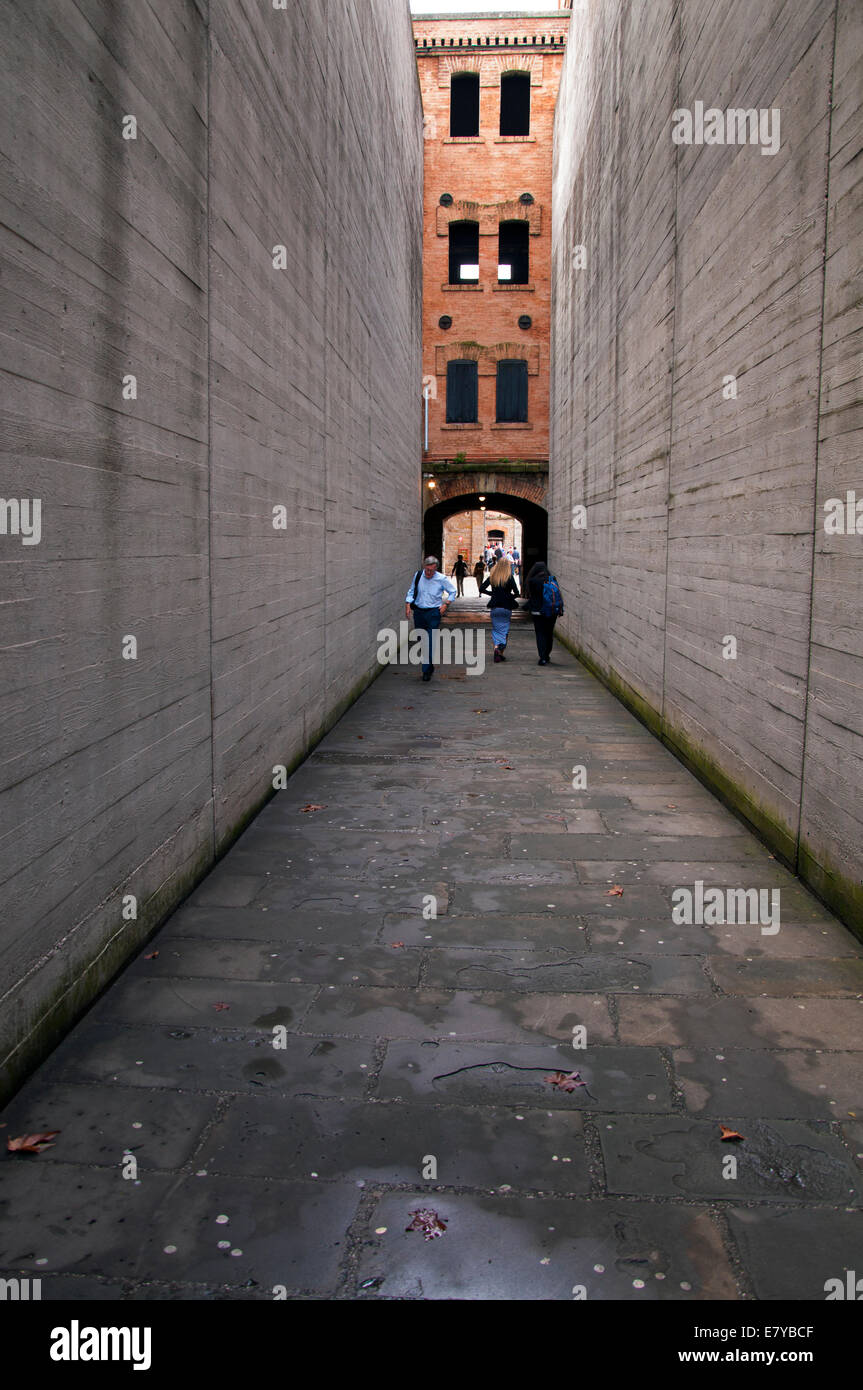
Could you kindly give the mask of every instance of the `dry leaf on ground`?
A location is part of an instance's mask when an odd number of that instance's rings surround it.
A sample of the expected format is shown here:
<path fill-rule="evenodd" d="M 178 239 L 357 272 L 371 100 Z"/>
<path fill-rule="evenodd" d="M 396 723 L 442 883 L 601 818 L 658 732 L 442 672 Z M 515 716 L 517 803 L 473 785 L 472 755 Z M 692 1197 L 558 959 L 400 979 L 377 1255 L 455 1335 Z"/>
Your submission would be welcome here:
<path fill-rule="evenodd" d="M 227 1003 L 222 1001 L 214 1003 L 213 1008 L 217 1011 L 222 1011 L 229 1010 L 231 1006 Z"/>
<path fill-rule="evenodd" d="M 150 953 L 143 958 L 146 960 L 151 960 L 157 958 L 159 954 L 159 950 L 157 950 Z"/>
<path fill-rule="evenodd" d="M 623 896 L 624 890 L 622 886 L 616 885 L 607 891 L 606 896 Z"/>
<path fill-rule="evenodd" d="M 441 1219 L 433 1209 L 419 1209 L 412 1213 L 412 1220 L 409 1226 L 405 1228 L 406 1231 L 421 1230 L 425 1239 L 429 1240 L 441 1235 L 445 1232 L 448 1223 Z"/>
<path fill-rule="evenodd" d="M 315 812 L 326 808 L 326 804 L 320 804 L 308 803 L 301 808 L 301 811 L 305 813 L 310 812 Z"/>
<path fill-rule="evenodd" d="M 738 1132 L 726 1126 L 720 1122 L 721 1137 L 722 1141 L 744 1141 L 744 1136 Z"/>
<path fill-rule="evenodd" d="M 8 1152 L 38 1153 L 49 1147 L 53 1147 L 52 1140 L 62 1131 L 58 1130 L 24 1135 L 6 1140 Z"/>
<path fill-rule="evenodd" d="M 571 1092 L 579 1087 L 583 1087 L 587 1084 L 580 1079 L 580 1074 L 576 1071 L 567 1074 L 560 1071 L 558 1071 L 553 1074 L 544 1078 L 545 1081 L 557 1087 L 564 1092 Z"/>

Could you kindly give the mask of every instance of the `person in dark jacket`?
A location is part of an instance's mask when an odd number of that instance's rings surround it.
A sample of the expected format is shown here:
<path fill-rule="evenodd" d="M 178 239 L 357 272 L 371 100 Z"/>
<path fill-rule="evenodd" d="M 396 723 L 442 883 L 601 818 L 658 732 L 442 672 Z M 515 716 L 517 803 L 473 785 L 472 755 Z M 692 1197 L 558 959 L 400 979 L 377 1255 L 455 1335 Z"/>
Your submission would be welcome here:
<path fill-rule="evenodd" d="M 539 660 L 537 664 L 541 666 L 550 664 L 550 653 L 553 645 L 556 617 L 543 615 L 542 610 L 544 582 L 551 576 L 544 562 L 538 561 L 532 567 L 527 577 L 526 588 L 528 599 L 527 606 L 533 619 Z"/>
<path fill-rule="evenodd" d="M 507 559 L 500 558 L 492 569 L 487 579 L 480 587 L 480 593 L 487 592 L 491 594 L 489 604 L 494 651 L 494 663 L 507 660 L 503 654 L 507 644 L 512 612 L 517 605 L 515 600 L 519 597 L 519 591 L 512 574 L 512 565 Z"/>
<path fill-rule="evenodd" d="M 481 584 L 485 581 L 486 569 L 484 555 L 480 554 L 474 567 L 473 574 L 479 592 Z"/>
<path fill-rule="evenodd" d="M 457 585 L 457 596 L 463 596 L 463 589 L 464 579 L 468 572 L 468 567 L 464 560 L 463 556 L 459 554 L 457 560 L 453 566 L 450 574 L 455 577 Z"/>

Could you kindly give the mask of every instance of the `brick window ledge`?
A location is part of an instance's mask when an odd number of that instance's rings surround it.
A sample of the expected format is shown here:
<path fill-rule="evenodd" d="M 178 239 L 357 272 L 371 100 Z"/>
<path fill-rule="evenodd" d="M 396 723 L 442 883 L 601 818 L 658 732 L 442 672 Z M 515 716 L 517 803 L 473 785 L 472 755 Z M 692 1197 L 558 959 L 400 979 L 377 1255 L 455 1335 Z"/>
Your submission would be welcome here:
<path fill-rule="evenodd" d="M 520 143 L 537 143 L 537 137 L 533 136 L 499 136 L 494 138 L 494 143 L 506 143 L 511 144 Z"/>
<path fill-rule="evenodd" d="M 488 426 L 492 430 L 517 430 L 522 431 L 535 429 L 533 423 L 525 422 L 505 422 L 503 423 L 495 423 Z"/>
<path fill-rule="evenodd" d="M 438 426 L 441 431 L 478 431 L 484 428 L 483 424 L 478 422 L 476 423 L 445 423 Z"/>
<path fill-rule="evenodd" d="M 486 142 L 485 138 L 479 136 L 475 137 L 443 137 L 442 144 L 461 145 L 484 145 Z"/>
<path fill-rule="evenodd" d="M 536 293 L 536 288 L 535 284 L 527 284 L 504 282 L 498 282 L 492 286 L 493 292 L 506 292 L 510 293 L 519 292 Z"/>
<path fill-rule="evenodd" d="M 484 292 L 484 286 L 476 283 L 461 283 L 453 284 L 445 283 L 441 285 L 441 291 L 474 292 Z"/>

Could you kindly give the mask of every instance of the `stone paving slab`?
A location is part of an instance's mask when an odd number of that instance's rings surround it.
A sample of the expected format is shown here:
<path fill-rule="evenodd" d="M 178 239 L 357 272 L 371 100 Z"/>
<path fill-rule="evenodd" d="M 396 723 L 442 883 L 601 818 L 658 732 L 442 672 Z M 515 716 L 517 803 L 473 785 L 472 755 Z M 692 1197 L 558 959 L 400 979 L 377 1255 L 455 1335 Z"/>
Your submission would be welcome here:
<path fill-rule="evenodd" d="M 139 1256 L 149 1240 L 154 1213 L 176 1183 L 176 1176 L 148 1173 L 138 1181 L 123 1180 L 120 1171 L 86 1165 L 32 1163 L 24 1159 L 6 1160 L 0 1197 L 0 1267 L 30 1274 L 72 1272 L 133 1278 L 139 1271 Z"/>
<path fill-rule="evenodd" d="M 381 1098 L 466 1104 L 505 1105 L 550 1109 L 621 1110 L 639 1113 L 671 1110 L 672 1094 L 664 1061 L 658 1049 L 591 1045 L 583 1052 L 564 1045 L 540 1047 L 502 1047 L 489 1044 L 390 1042 L 374 1093 Z M 566 1093 L 545 1080 L 559 1070 L 568 1074 L 576 1070 L 586 1085 Z M 582 1010 L 578 1021 L 590 1030 L 592 1012 Z"/>
<path fill-rule="evenodd" d="M 267 1090 L 282 1094 L 302 1093 L 363 1096 L 374 1062 L 374 1049 L 369 1040 L 286 1036 L 284 1049 L 274 1049 L 272 1031 L 241 1032 L 226 1030 L 159 1029 L 104 1023 L 81 1026 L 64 1042 L 41 1071 L 46 1079 L 93 1081 L 131 1086 L 222 1093 L 251 1093 Z"/>
<path fill-rule="evenodd" d="M 4 1112 L 4 1136 L 60 1130 L 55 1144 L 38 1155 L 40 1168 L 55 1164 L 76 1163 L 120 1168 L 125 1154 L 133 1155 L 140 1170 L 177 1170 L 189 1159 L 205 1130 L 219 1112 L 216 1099 L 177 1091 L 156 1092 L 140 1087 L 85 1085 L 65 1081 L 61 1083 L 33 1085 L 14 1098 Z M 4 1180 L 12 1170 L 30 1162 L 27 1156 L 10 1161 L 3 1173 Z"/>
<path fill-rule="evenodd" d="M 132 978 L 119 982 L 101 1003 L 100 1019 L 136 1023 L 147 1023 L 201 1028 L 252 1027 L 269 1030 L 278 1025 L 294 1030 L 318 992 L 316 986 L 286 983 L 250 982 L 237 980 L 177 979 L 159 977 L 151 979 Z"/>
<path fill-rule="evenodd" d="M 479 993 L 425 989 L 417 991 L 329 986 L 311 1007 L 304 1020 L 304 1030 L 320 1035 L 340 1034 L 358 1037 L 414 1038 L 423 1039 L 452 1037 L 516 1043 L 531 1042 L 536 1032 L 551 1038 L 572 1037 L 572 1026 L 581 1021 L 579 996 L 565 993 L 522 994 L 514 991 Z"/>
<path fill-rule="evenodd" d="M 785 960 L 781 956 L 771 957 L 766 954 L 756 960 L 710 959 L 711 971 L 719 986 L 727 992 L 737 994 L 763 994 L 787 996 L 829 996 L 834 997 L 863 996 L 863 957 L 838 959 L 814 958 Z"/>
<path fill-rule="evenodd" d="M 863 1265 L 858 1188 L 863 1170 L 863 947 L 696 779 L 564 651 L 538 671 L 530 631 L 513 632 L 508 663 L 468 681 L 387 669 L 9 1105 L 2 1134 L 60 1130 L 55 1147 L 31 1158 L 0 1156 L 0 1270 L 39 1272 L 49 1299 L 271 1299 L 277 1283 L 294 1299 L 566 1299 L 583 1283 L 589 1299 L 823 1298 L 824 1279 Z M 757 925 L 673 923 L 672 890 L 702 878 L 709 886 L 781 888 L 781 931 L 766 936 Z M 428 1204 L 448 1222 L 439 1240 L 405 1231 L 412 1210 Z M 140 1161 L 138 1179 L 121 1178 L 125 1150 Z M 721 1143 L 720 1122 L 745 1134 L 737 1146 Z M 588 768 L 588 787 L 571 788 L 575 765 Z M 738 1161 L 736 1178 L 721 1176 L 728 1152 Z"/>
<path fill-rule="evenodd" d="M 673 1063 L 690 1111 L 720 1116 L 730 1112 L 743 1115 L 822 1120 L 841 1119 L 849 1110 L 855 1115 L 863 1114 L 863 1071 L 859 1052 L 837 1052 L 793 1050 L 774 1052 L 730 1048 L 721 1056 L 701 1050 L 681 1049 L 674 1052 Z"/>
<path fill-rule="evenodd" d="M 660 861 L 675 853 L 686 860 L 701 860 L 717 866 L 731 861 L 749 866 L 753 863 L 770 865 L 771 861 L 765 849 L 756 842 L 742 834 L 737 837 L 720 837 L 616 836 L 611 844 L 608 831 L 597 832 L 581 827 L 576 841 L 539 833 L 512 835 L 512 859 L 551 860 L 562 859 L 568 862 L 599 860 L 608 863 L 612 854 L 618 862 L 634 859 L 644 864 Z"/>
<path fill-rule="evenodd" d="M 856 1194 L 857 1173 L 841 1141 L 824 1130 L 811 1129 L 798 1121 L 753 1121 L 731 1114 L 723 1122 L 744 1135 L 743 1141 L 723 1142 L 719 1124 L 677 1116 L 599 1118 L 597 1124 L 610 1193 L 618 1194 L 659 1195 L 733 1200 L 766 1199 L 783 1202 L 859 1204 Z"/>
<path fill-rule="evenodd" d="M 669 905 L 659 888 L 652 885 L 636 885 L 625 890 L 624 897 L 610 897 L 605 886 L 587 885 L 550 892 L 547 888 L 533 888 L 509 884 L 505 886 L 456 886 L 450 908 L 453 915 L 493 914 L 497 912 L 514 912 L 525 915 L 540 915 L 554 913 L 576 916 L 620 908 L 625 897 L 626 912 L 632 915 L 656 917 L 670 911 Z"/>
<path fill-rule="evenodd" d="M 669 1047 L 709 1045 L 720 1051 L 733 1047 L 755 1049 L 782 1049 L 817 1048 L 828 1037 L 834 1048 L 847 1051 L 863 1051 L 863 1002 L 856 999 L 825 1000 L 816 998 L 795 1001 L 790 1005 L 785 999 L 712 997 L 705 1000 L 685 1000 L 658 998 L 654 996 L 647 1001 L 621 997 L 617 1002 L 619 1040 L 624 1043 L 657 1045 Z"/>
<path fill-rule="evenodd" d="M 674 923 L 668 918 L 658 921 L 588 914 L 582 919 L 591 947 L 612 946 L 622 941 L 633 950 L 648 949 L 653 953 L 693 953 L 714 957 L 718 955 L 743 956 L 753 959 L 776 959 L 778 949 L 774 937 L 765 935 L 757 924 L 722 924 L 709 927 Z M 803 957 L 827 957 L 859 960 L 859 949 L 848 931 L 839 924 L 787 925 L 783 922 L 777 935 L 781 937 L 781 960 Z"/>
<path fill-rule="evenodd" d="M 761 1299 L 823 1301 L 826 1297 L 827 1280 L 838 1279 L 847 1287 L 847 1272 L 852 1269 L 858 1278 L 863 1267 L 863 1220 L 859 1211 L 853 1213 L 791 1209 L 784 1211 L 769 1207 L 732 1210 L 729 1214 L 731 1230 L 753 1283 L 756 1296 Z M 858 1302 L 863 1289 L 857 1289 Z"/>
<path fill-rule="evenodd" d="M 183 1281 L 244 1284 L 251 1280 L 270 1291 L 280 1284 L 287 1289 L 313 1291 L 321 1295 L 334 1292 L 347 1241 L 346 1232 L 355 1215 L 361 1192 L 353 1183 L 279 1182 L 217 1176 L 203 1176 L 193 1173 L 168 1195 L 155 1217 L 139 1258 L 152 1277 L 165 1281 L 180 1276 Z"/>
<path fill-rule="evenodd" d="M 573 955 L 587 950 L 583 921 L 569 917 L 556 918 L 532 916 L 446 916 L 434 921 L 427 921 L 414 915 L 410 919 L 396 913 L 386 917 L 381 937 L 386 940 L 403 940 L 407 946 L 418 945 L 432 947 L 482 947 L 488 949 L 533 949 L 540 942 L 548 949 Z"/>
<path fill-rule="evenodd" d="M 257 942 L 318 943 L 349 943 L 362 941 L 373 944 L 381 929 L 385 914 L 379 904 L 375 911 L 351 913 L 322 911 L 316 908 L 248 908 L 231 911 L 223 908 L 199 908 L 190 904 L 180 909 L 163 930 L 170 941 L 185 936 L 210 940 L 227 939 L 243 939 Z M 159 941 L 150 944 L 151 948 L 160 946 L 161 935 Z"/>
<path fill-rule="evenodd" d="M 422 958 L 418 950 L 353 941 L 345 945 L 316 942 L 276 941 L 253 942 L 223 938 L 215 943 L 205 939 L 161 936 L 159 956 L 151 961 L 143 957 L 127 973 L 127 979 L 142 975 L 230 981 L 268 981 L 313 984 L 335 983 L 409 987 L 418 985 Z"/>
<path fill-rule="evenodd" d="M 587 954 L 562 959 L 547 952 L 534 952 L 529 956 L 523 951 L 461 951 L 449 953 L 435 952 L 430 956 L 425 978 L 428 985 L 448 985 L 456 988 L 505 989 L 520 991 L 605 991 L 611 994 L 633 992 L 683 994 L 709 993 L 710 988 L 698 956 L 661 956 L 642 958 L 625 952 L 618 956 Z"/>
<path fill-rule="evenodd" d="M 560 1110 L 531 1116 L 528 1121 L 511 1109 L 489 1107 L 436 1107 L 396 1103 L 356 1103 L 331 1100 L 268 1099 L 235 1100 L 224 1119 L 212 1130 L 196 1161 L 211 1173 L 306 1179 L 314 1172 L 322 1182 L 346 1178 L 363 1185 L 416 1185 L 433 1158 L 435 1177 L 425 1184 L 431 1194 L 436 1186 L 494 1188 L 501 1185 L 552 1192 L 588 1193 L 590 1186 L 589 1160 L 584 1141 L 581 1115 Z"/>
<path fill-rule="evenodd" d="M 648 1301 L 735 1298 L 735 1280 L 718 1232 L 704 1208 L 661 1208 L 648 1204 L 494 1196 L 435 1196 L 434 1208 L 447 1223 L 446 1234 L 427 1242 L 418 1231 L 407 1231 L 412 1212 L 423 1207 L 428 1199 L 419 1191 L 411 1201 L 404 1193 L 383 1196 L 372 1215 L 358 1270 L 358 1283 L 381 1280 L 375 1292 L 381 1298 L 487 1300 L 572 1300 L 579 1285 L 587 1301 L 638 1298 Z"/>

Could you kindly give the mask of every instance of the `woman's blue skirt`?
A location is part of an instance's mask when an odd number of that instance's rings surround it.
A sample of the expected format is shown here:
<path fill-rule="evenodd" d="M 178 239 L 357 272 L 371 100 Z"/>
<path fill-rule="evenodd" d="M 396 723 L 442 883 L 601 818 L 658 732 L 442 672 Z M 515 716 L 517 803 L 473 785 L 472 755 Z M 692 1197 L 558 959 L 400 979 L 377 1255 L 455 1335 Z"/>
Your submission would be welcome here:
<path fill-rule="evenodd" d="M 496 647 L 506 647 L 511 621 L 511 610 L 507 608 L 492 608 L 490 612 L 491 626 L 493 642 Z"/>

